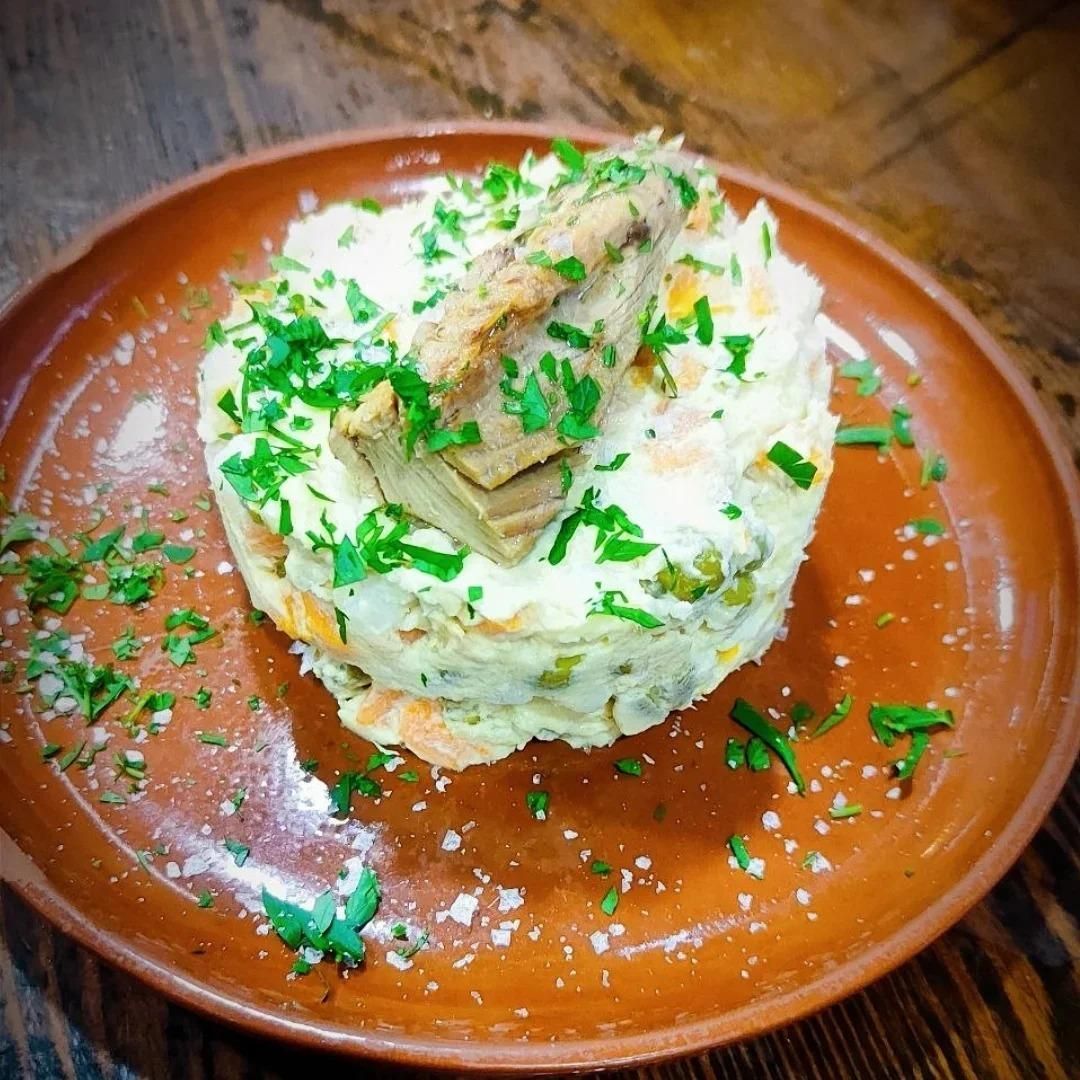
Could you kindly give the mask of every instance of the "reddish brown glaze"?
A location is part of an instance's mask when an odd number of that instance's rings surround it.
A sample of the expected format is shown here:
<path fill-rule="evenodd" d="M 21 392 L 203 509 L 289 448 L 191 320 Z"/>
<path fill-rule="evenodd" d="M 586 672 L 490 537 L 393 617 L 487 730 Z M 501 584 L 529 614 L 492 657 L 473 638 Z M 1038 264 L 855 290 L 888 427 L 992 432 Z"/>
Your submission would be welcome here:
<path fill-rule="evenodd" d="M 321 811 L 322 788 L 371 749 L 339 728 L 329 695 L 298 670 L 282 634 L 250 621 L 240 576 L 217 571 L 230 558 L 216 514 L 193 508 L 207 484 L 194 427 L 194 377 L 206 324 L 228 298 L 222 272 L 256 277 L 265 265 L 264 237 L 277 244 L 303 190 L 326 202 L 357 195 L 397 198 L 434 170 L 465 170 L 545 144 L 544 131 L 508 125 L 433 133 L 385 133 L 310 142 L 217 169 L 134 208 L 16 299 L 2 319 L 5 490 L 67 535 L 88 523 L 87 484 L 109 483 L 97 502 L 114 518 L 135 503 L 174 540 L 185 527 L 206 529 L 191 579 L 177 566 L 145 612 L 80 600 L 64 620 L 101 659 L 125 624 L 155 638 L 128 666 L 147 686 L 190 694 L 202 683 L 216 692 L 209 712 L 181 699 L 169 729 L 143 744 L 150 780 L 145 798 L 121 808 L 97 802 L 113 781 L 110 754 L 131 744 L 118 726 L 93 775 L 41 763 L 40 746 L 83 738 L 81 720 L 38 720 L 10 683 L 0 687 L 10 741 L 0 747 L 3 876 L 78 939 L 182 1001 L 266 1034 L 406 1062 L 525 1071 L 591 1066 L 674 1055 L 761 1031 L 835 1000 L 905 959 L 963 914 L 1009 866 L 1050 806 L 1077 752 L 1077 488 L 1028 391 L 988 336 L 930 279 L 884 247 L 787 189 L 723 168 L 723 182 L 740 212 L 765 193 L 780 217 L 785 248 L 808 263 L 827 287 L 826 308 L 885 368 L 880 398 L 862 398 L 842 379 L 834 403 L 847 421 L 878 421 L 901 395 L 912 406 L 917 440 L 947 455 L 949 481 L 921 489 L 919 452 L 841 449 L 810 559 L 800 574 L 786 641 L 775 644 L 760 667 L 741 671 L 699 708 L 608 750 L 584 754 L 560 745 L 533 745 L 507 762 L 457 775 L 441 794 L 422 765 L 418 785 L 388 777 L 383 801 L 355 800 L 353 821 L 333 826 Z M 366 968 L 342 978 L 328 965 L 302 981 L 285 981 L 290 958 L 276 939 L 255 933 L 258 885 L 303 882 L 313 893 L 328 884 L 358 842 L 383 880 L 384 900 Z M 849 720 L 822 739 L 798 743 L 799 762 L 823 789 L 792 797 L 782 771 L 729 773 L 722 760 L 734 696 L 784 711 L 804 699 L 822 713 L 847 691 L 857 699 Z M 881 768 L 896 754 L 872 742 L 865 709 L 871 700 L 950 703 L 958 717 L 896 800 Z M 207 614 L 223 633 L 179 673 L 157 648 L 166 612 L 187 605 Z M 610 882 L 589 872 L 591 858 L 634 871 L 614 920 L 626 929 L 598 956 L 588 935 L 611 927 L 598 905 Z M 385 929 L 399 918 L 431 929 L 431 944 L 404 973 L 386 963 Z M 219 847 L 207 873 L 173 880 L 166 869 L 228 836 L 252 847 L 243 868 Z M 737 831 L 768 865 L 762 882 L 730 867 L 725 840 Z M 930 547 L 896 537 L 906 520 L 931 514 L 948 523 L 949 536 Z M 482 883 L 481 909 L 470 929 L 433 916 Z M 552 795 L 549 820 L 532 821 L 523 802 L 537 772 Z M 866 808 L 859 818 L 829 823 L 828 808 L 837 792 Z M 616 775 L 612 761 L 629 754 L 653 760 L 641 778 Z M 178 276 L 210 288 L 212 307 L 180 312 L 191 298 Z M 131 364 L 103 363 L 125 331 L 137 339 Z M 525 890 L 523 907 L 500 915 L 495 885 Z M 907 388 L 908 365 L 888 344 L 916 353 L 923 384 Z M 509 949 L 492 947 L 490 929 L 519 918 Z M 808 850 L 822 851 L 835 869 L 814 875 L 800 865 Z M 18 608 L 13 577 L 0 578 L 0 613 Z M 248 790 L 241 813 L 226 818 L 219 805 L 240 786 Z M 230 750 L 200 744 L 198 729 L 226 731 Z M 161 843 L 170 849 L 143 869 L 135 854 Z M 447 828 L 464 834 L 461 851 L 439 849 Z M 29 622 L 4 629 L 22 649 Z M 200 889 L 215 894 L 213 909 L 195 907 Z M 775 833 L 762 827 L 764 810 L 780 815 Z M 171 507 L 189 510 L 187 523 L 168 521 Z M 873 621 L 885 610 L 898 617 L 882 630 Z M 315 778 L 298 763 L 318 759 Z M 474 942 L 475 959 L 455 968 Z"/>

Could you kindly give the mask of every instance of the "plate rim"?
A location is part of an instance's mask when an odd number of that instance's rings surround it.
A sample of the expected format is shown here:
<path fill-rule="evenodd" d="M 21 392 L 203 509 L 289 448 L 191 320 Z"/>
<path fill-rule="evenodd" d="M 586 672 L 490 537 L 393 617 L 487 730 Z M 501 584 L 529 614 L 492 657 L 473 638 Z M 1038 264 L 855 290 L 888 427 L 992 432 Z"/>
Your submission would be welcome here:
<path fill-rule="evenodd" d="M 886 941 L 822 974 L 810 984 L 714 1016 L 632 1034 L 535 1043 L 490 1044 L 478 1041 L 440 1040 L 414 1035 L 388 1037 L 335 1024 L 294 1020 L 269 1006 L 247 1004 L 144 954 L 116 934 L 85 922 L 30 858 L 0 828 L 0 879 L 59 930 L 102 959 L 200 1015 L 304 1049 L 332 1051 L 406 1066 L 529 1075 L 649 1064 L 698 1053 L 757 1036 L 806 1017 L 861 990 L 921 952 L 979 903 L 1019 859 L 1060 795 L 1080 750 L 1080 664 L 1074 664 L 1072 691 L 1060 706 L 1061 723 L 1040 769 L 1014 815 L 962 877 Z M 418 140 L 443 136 L 513 136 L 544 140 L 559 136 L 602 145 L 626 140 L 627 134 L 576 123 L 461 120 L 445 120 L 347 129 L 294 139 L 249 153 L 231 155 L 129 201 L 80 232 L 49 259 L 0 306 L 0 329 L 54 277 L 91 255 L 99 244 L 160 204 L 238 170 L 325 151 L 393 140 Z M 770 201 L 782 203 L 858 244 L 916 287 L 963 332 L 1006 385 L 1033 428 L 1070 512 L 1073 559 L 1080 567 L 1080 482 L 1057 421 L 1044 407 L 1005 349 L 958 298 L 926 269 L 865 228 L 793 186 L 740 166 L 723 163 L 705 154 L 721 176 L 754 190 Z M 0 435 L 7 431 L 29 379 L 20 382 L 0 420 Z"/>

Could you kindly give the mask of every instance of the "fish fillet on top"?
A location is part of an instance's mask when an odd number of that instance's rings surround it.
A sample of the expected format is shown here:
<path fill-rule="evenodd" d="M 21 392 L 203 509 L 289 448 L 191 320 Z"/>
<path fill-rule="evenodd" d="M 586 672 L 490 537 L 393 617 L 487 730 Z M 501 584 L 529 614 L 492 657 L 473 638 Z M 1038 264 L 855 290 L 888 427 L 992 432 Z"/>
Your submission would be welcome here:
<path fill-rule="evenodd" d="M 430 762 L 455 768 L 497 760 L 537 737 L 593 747 L 642 730 L 713 690 L 735 667 L 761 657 L 778 633 L 829 477 L 836 419 L 828 410 L 831 375 L 817 318 L 822 290 L 810 273 L 784 255 L 776 221 L 763 203 L 739 220 L 707 167 L 669 143 L 645 135 L 626 147 L 587 154 L 560 140 L 545 158 L 492 164 L 479 176 L 442 178 L 419 200 L 380 209 L 369 200 L 330 206 L 293 223 L 269 278 L 239 286 L 231 314 L 212 328 L 200 373 L 201 435 L 229 540 L 256 606 L 266 611 L 337 700 L 344 725 L 382 746 L 404 746 Z"/>

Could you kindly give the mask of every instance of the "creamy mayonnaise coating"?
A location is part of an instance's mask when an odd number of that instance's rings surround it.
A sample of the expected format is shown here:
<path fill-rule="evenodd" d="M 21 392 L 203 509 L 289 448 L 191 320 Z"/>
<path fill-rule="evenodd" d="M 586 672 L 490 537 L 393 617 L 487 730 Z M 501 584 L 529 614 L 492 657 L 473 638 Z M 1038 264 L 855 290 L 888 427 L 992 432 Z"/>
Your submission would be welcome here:
<path fill-rule="evenodd" d="M 495 759 L 536 736 L 592 746 L 648 726 L 713 689 L 734 668 L 761 655 L 776 635 L 829 477 L 835 418 L 827 411 L 831 377 L 822 333 L 814 323 L 822 300 L 819 283 L 780 251 L 776 220 L 762 203 L 740 222 L 704 170 L 694 179 L 701 195 L 664 271 L 657 308 L 672 324 L 693 314 L 695 300 L 707 296 L 714 326 L 712 344 L 700 344 L 691 326 L 665 357 L 679 395 L 666 395 L 659 371 L 633 366 L 619 387 L 598 438 L 584 442 L 564 509 L 518 566 L 503 567 L 475 552 L 465 557 L 460 574 L 446 582 L 413 567 L 399 567 L 334 590 L 329 551 L 314 551 L 308 533 L 351 532 L 378 501 L 364 494 L 327 446 L 332 413 L 292 399 L 278 428 L 317 452 L 308 471 L 286 478 L 279 489 L 292 517 L 284 557 L 265 558 L 266 535 L 282 529 L 280 501 L 244 502 L 219 470 L 223 461 L 251 453 L 261 433 L 242 433 L 218 403 L 229 390 L 239 401 L 246 352 L 265 337 L 249 326 L 248 299 L 260 299 L 284 322 L 290 296 L 316 297 L 319 306 L 307 305 L 330 336 L 347 342 L 322 354 L 328 365 L 354 358 L 354 343 L 376 322 L 404 355 L 420 321 L 439 318 L 441 302 L 414 313 L 413 304 L 453 285 L 473 257 L 509 234 L 490 226 L 492 207 L 485 196 L 442 181 L 423 198 L 376 214 L 351 204 L 334 205 L 291 224 L 275 278 L 289 283 L 282 296 L 267 290 L 240 295 L 224 327 L 229 341 L 210 348 L 201 370 L 201 437 L 234 549 L 255 601 L 285 630 L 314 646 L 315 670 L 340 699 L 343 721 L 378 741 L 406 743 L 423 756 L 456 764 Z M 620 505 L 656 549 L 635 561 L 597 563 L 592 529 L 579 529 L 558 566 L 547 559 L 562 520 L 592 488 L 600 506 Z M 434 750 L 395 713 L 381 717 L 370 707 L 384 689 L 436 701 L 435 722 L 444 726 L 456 751 Z M 690 569 L 706 550 L 719 560 L 725 584 L 693 601 L 679 598 L 657 584 L 668 564 Z M 500 205 L 519 205 L 518 229 L 526 225 L 561 166 L 549 157 L 520 167 L 537 192 Z M 419 255 L 437 208 L 462 211 L 464 237 L 438 235 L 447 256 L 427 265 Z M 806 491 L 765 456 L 779 442 L 791 447 L 818 469 Z M 608 591 L 619 592 L 618 603 L 647 613 L 664 624 L 648 631 L 630 620 L 588 613 Z M 347 303 L 346 282 L 351 280 L 381 309 L 378 317 L 357 325 Z M 408 542 L 451 554 L 460 545 L 438 530 L 416 521 Z M 322 609 L 319 618 L 297 616 L 302 593 Z M 342 642 L 333 622 L 347 619 L 347 642 Z M 628 454 L 615 472 L 595 469 Z M 365 359 L 383 355 L 369 345 Z"/>

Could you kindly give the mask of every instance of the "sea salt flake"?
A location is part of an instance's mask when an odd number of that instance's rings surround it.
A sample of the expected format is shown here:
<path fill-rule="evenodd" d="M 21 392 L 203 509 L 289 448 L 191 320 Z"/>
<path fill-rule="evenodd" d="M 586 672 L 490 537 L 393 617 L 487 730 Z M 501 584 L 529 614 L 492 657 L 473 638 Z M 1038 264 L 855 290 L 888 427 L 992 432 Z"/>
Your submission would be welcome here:
<path fill-rule="evenodd" d="M 472 921 L 479 906 L 479 902 L 474 896 L 464 893 L 460 893 L 450 906 L 448 912 L 449 917 L 463 926 L 471 926 Z"/>

